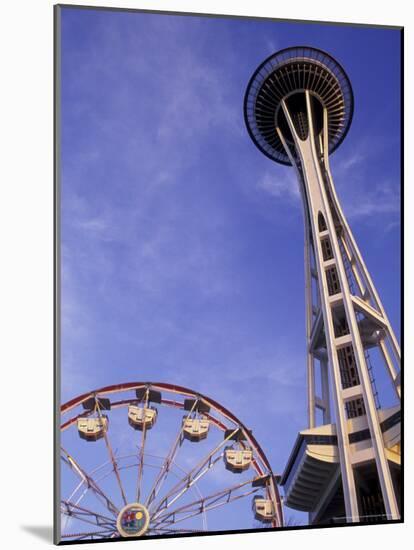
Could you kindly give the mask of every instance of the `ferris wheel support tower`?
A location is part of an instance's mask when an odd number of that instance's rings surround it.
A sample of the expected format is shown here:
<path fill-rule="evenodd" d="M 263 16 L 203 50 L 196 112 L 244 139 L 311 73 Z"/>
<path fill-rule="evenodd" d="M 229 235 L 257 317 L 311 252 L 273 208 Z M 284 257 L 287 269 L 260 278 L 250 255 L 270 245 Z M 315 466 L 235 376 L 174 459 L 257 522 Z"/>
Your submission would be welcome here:
<path fill-rule="evenodd" d="M 400 347 L 340 205 L 330 170 L 329 156 L 340 144 L 349 130 L 353 113 L 353 95 L 350 82 L 343 68 L 329 55 L 315 48 L 295 47 L 275 53 L 261 64 L 252 76 L 245 95 L 244 112 L 247 129 L 256 146 L 269 158 L 279 163 L 292 166 L 298 178 L 304 206 L 308 405 L 308 429 L 300 433 L 282 478 L 287 506 L 310 512 L 311 523 L 323 523 L 336 516 L 348 522 L 368 521 L 372 518 L 399 520 L 400 445 Z M 374 348 L 383 361 L 397 405 L 388 409 L 380 409 L 369 352 Z"/>

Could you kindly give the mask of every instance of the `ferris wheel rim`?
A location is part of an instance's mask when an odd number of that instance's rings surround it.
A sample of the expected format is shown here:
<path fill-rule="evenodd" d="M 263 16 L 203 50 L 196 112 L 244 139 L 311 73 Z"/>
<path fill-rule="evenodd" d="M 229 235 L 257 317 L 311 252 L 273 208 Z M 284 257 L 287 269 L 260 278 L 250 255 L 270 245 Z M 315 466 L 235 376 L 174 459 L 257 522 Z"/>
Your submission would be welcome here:
<path fill-rule="evenodd" d="M 268 459 L 260 445 L 252 433 L 238 417 L 217 401 L 201 393 L 180 385 L 163 382 L 145 382 L 135 381 L 104 386 L 87 392 L 75 397 L 61 405 L 61 415 L 65 415 L 91 398 L 98 401 L 100 397 L 143 389 L 148 389 L 175 394 L 179 397 L 190 398 L 204 402 L 217 414 L 221 415 L 221 419 L 206 414 L 216 427 L 223 431 L 229 430 L 228 422 L 236 426 L 236 429 L 240 429 L 246 437 L 247 441 L 252 447 L 256 456 L 252 462 L 252 466 L 258 477 L 253 479 L 267 478 L 268 488 L 270 497 L 274 503 L 275 517 L 276 524 L 272 523 L 273 528 L 283 526 L 283 516 L 281 499 L 275 478 Z M 162 398 L 160 405 L 184 409 L 184 402 L 179 400 Z M 120 401 L 111 401 L 111 408 L 125 407 L 135 402 L 137 398 L 130 398 Z M 61 431 L 74 424 L 82 414 L 67 420 L 60 427 Z"/>
<path fill-rule="evenodd" d="M 80 405 L 85 401 L 96 395 L 104 395 L 148 387 L 156 389 L 163 390 L 178 394 L 201 399 L 212 406 L 222 414 L 241 427 L 248 435 L 255 447 L 260 457 L 270 472 L 273 472 L 265 453 L 251 431 L 244 424 L 240 419 L 225 407 L 211 398 L 201 393 L 180 385 L 163 382 L 127 382 L 125 383 L 115 384 L 107 386 L 82 394 L 61 405 L 61 414 L 65 414 L 75 407 Z"/>

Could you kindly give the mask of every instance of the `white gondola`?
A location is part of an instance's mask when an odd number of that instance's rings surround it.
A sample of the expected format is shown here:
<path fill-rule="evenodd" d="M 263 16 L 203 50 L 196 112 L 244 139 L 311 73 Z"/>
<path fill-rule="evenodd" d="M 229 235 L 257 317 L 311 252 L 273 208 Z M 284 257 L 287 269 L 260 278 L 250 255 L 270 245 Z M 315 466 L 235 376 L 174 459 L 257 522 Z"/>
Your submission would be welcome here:
<path fill-rule="evenodd" d="M 108 418 L 104 415 L 100 417 L 86 417 L 78 418 L 77 423 L 78 432 L 80 437 L 88 441 L 96 441 L 103 437 L 108 428 Z"/>
<path fill-rule="evenodd" d="M 240 473 L 247 470 L 250 466 L 253 458 L 253 453 L 252 449 L 247 447 L 245 448 L 236 449 L 232 447 L 226 447 L 224 454 L 224 461 L 226 469 L 230 470 L 234 473 Z"/>
<path fill-rule="evenodd" d="M 275 512 L 274 507 L 272 500 L 264 498 L 263 496 L 256 496 L 253 500 L 253 504 L 252 508 L 255 515 L 255 519 L 264 523 L 271 523 L 275 516 Z"/>
<path fill-rule="evenodd" d="M 156 421 L 157 415 L 157 410 L 153 407 L 141 407 L 134 405 L 130 405 L 128 408 L 128 419 L 129 423 L 134 429 L 142 431 L 144 428 L 147 430 L 151 429 L 154 425 Z"/>
<path fill-rule="evenodd" d="M 183 432 L 184 438 L 188 440 L 193 442 L 197 442 L 202 440 L 206 438 L 208 434 L 210 423 L 208 419 L 203 417 L 195 418 L 183 417 Z"/>

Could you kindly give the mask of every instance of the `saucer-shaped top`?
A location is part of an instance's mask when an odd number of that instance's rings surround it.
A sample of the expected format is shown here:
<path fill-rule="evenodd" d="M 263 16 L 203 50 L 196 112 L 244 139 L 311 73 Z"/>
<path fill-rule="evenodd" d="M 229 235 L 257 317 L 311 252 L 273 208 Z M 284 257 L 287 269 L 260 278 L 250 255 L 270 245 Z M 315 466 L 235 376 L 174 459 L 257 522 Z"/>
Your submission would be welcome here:
<path fill-rule="evenodd" d="M 349 130 L 353 113 L 353 94 L 350 82 L 343 68 L 333 57 L 316 48 L 301 46 L 281 50 L 267 58 L 255 71 L 248 84 L 244 100 L 244 118 L 250 136 L 256 145 L 265 155 L 279 163 L 290 165 L 290 161 L 278 136 L 275 128 L 278 113 L 281 106 L 281 100 L 301 91 L 308 90 L 327 109 L 328 121 L 329 153 L 333 152 L 340 144 Z"/>

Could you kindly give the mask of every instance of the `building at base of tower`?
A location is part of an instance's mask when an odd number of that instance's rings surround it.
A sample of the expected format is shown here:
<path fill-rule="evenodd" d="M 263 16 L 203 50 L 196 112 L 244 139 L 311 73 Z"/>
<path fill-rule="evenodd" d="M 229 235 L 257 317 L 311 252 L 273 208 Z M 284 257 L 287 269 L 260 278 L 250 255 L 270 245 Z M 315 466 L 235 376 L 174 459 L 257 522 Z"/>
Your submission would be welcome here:
<path fill-rule="evenodd" d="M 335 424 L 328 424 L 301 431 L 298 435 L 280 482 L 284 489 L 284 502 L 288 507 L 309 513 L 309 523 L 315 525 L 346 523 L 347 519 L 342 484 L 338 445 Z M 360 522 L 377 522 L 391 519 L 386 514 L 376 468 L 374 451 L 370 438 L 366 415 L 349 420 L 349 436 Z M 400 511 L 401 478 L 400 431 L 400 408 L 396 406 L 378 412 L 388 462 L 398 506 Z"/>

